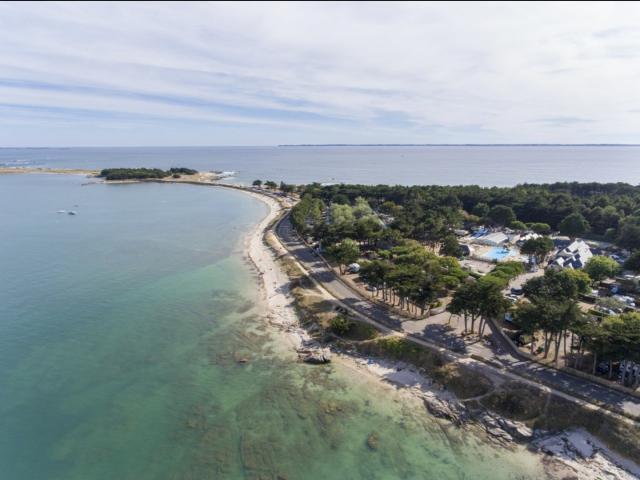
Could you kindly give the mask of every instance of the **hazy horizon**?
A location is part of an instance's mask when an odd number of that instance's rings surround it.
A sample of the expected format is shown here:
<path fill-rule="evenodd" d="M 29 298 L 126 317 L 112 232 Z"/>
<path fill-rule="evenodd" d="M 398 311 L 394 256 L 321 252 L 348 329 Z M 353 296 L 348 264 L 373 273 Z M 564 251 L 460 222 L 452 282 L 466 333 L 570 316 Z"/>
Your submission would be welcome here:
<path fill-rule="evenodd" d="M 64 149 L 117 148 L 194 148 L 267 148 L 271 147 L 275 148 L 298 147 L 640 147 L 640 143 L 492 143 L 406 143 L 402 144 L 392 143 L 339 143 L 309 144 L 302 143 L 298 144 L 242 145 L 225 144 L 213 145 L 132 145 L 123 146 L 115 145 L 111 146 L 107 145 L 63 145 L 55 146 L 51 145 L 35 146 L 0 146 L 0 149 Z"/>

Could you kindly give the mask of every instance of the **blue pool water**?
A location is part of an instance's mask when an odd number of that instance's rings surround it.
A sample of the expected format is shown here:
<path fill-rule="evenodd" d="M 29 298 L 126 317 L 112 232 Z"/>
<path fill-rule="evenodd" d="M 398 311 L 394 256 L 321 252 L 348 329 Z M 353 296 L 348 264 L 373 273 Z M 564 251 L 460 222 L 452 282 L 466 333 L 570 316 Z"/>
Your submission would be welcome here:
<path fill-rule="evenodd" d="M 490 260 L 497 260 L 497 261 L 505 259 L 505 258 L 517 255 L 519 252 L 514 248 L 509 248 L 505 250 L 504 247 L 498 246 L 500 247 L 493 247 L 482 256 Z"/>

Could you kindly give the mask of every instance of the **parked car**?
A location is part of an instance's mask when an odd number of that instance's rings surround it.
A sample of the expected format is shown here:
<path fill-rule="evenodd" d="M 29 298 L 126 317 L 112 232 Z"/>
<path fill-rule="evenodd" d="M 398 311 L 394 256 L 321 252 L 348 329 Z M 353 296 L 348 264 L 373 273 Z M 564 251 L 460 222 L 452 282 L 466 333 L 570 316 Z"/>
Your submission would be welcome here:
<path fill-rule="evenodd" d="M 597 372 L 601 374 L 607 374 L 609 371 L 609 363 L 607 362 L 600 362 L 597 367 Z"/>
<path fill-rule="evenodd" d="M 614 295 L 613 298 L 618 301 L 625 304 L 630 307 L 635 307 L 635 301 L 632 297 L 624 295 Z"/>
<path fill-rule="evenodd" d="M 515 288 L 515 287 L 510 289 L 511 294 L 518 296 L 523 295 L 523 289 L 521 288 Z"/>

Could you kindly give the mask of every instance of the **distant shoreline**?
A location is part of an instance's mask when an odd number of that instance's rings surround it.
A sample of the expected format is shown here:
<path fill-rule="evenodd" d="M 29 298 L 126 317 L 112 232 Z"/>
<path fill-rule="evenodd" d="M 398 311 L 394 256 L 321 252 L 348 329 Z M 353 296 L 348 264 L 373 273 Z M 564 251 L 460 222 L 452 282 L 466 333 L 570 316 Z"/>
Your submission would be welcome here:
<path fill-rule="evenodd" d="M 36 147 L 22 146 L 0 146 L 0 151 L 5 150 L 63 150 L 86 149 L 145 149 L 149 148 L 158 149 L 180 149 L 223 148 L 270 148 L 293 147 L 640 147 L 640 143 L 579 143 L 575 144 L 567 143 L 497 143 L 493 144 L 485 143 L 344 143 L 310 144 L 301 144 L 251 145 L 178 145 L 156 146 L 143 145 L 131 146 L 106 146 L 102 145 L 92 146 L 40 146 Z"/>
<path fill-rule="evenodd" d="M 5 174 L 55 174 L 76 175 L 97 176 L 100 172 L 99 170 L 58 168 L 36 167 L 23 167 L 0 167 L 0 175 Z"/>
<path fill-rule="evenodd" d="M 286 144 L 276 145 L 279 147 L 640 147 L 640 144 L 610 144 L 606 143 L 598 144 L 540 144 L 535 143 L 525 144 L 476 144 L 472 143 L 464 144 L 432 144 L 428 143 L 422 144 L 346 144 Z"/>

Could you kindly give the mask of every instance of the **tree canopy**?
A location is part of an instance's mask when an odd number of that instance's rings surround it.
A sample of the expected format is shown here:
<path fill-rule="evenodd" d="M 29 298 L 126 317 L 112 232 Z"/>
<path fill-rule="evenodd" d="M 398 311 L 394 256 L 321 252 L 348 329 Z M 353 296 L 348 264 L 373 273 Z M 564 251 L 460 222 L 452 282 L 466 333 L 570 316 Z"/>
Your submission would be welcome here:
<path fill-rule="evenodd" d="M 116 180 L 132 180 L 155 179 L 160 179 L 175 175 L 192 175 L 198 173 L 196 170 L 180 167 L 182 168 L 171 168 L 166 171 L 155 168 L 109 168 L 101 170 L 99 176 L 104 178 L 109 181 Z"/>
<path fill-rule="evenodd" d="M 525 184 L 512 187 L 497 187 L 485 188 L 473 185 L 461 186 L 406 186 L 337 184 L 324 186 L 313 184 L 304 187 L 304 192 L 321 199 L 326 204 L 338 203 L 355 206 L 357 197 L 365 199 L 373 211 L 392 216 L 389 228 L 399 232 L 404 237 L 424 241 L 441 241 L 452 228 L 459 228 L 466 223 L 490 222 L 501 225 L 508 225 L 517 220 L 523 222 L 536 232 L 545 234 L 559 229 L 569 236 L 577 236 L 588 232 L 593 235 L 607 236 L 623 247 L 633 250 L 640 249 L 640 211 L 640 187 L 622 183 L 565 183 L 547 184 Z"/>
<path fill-rule="evenodd" d="M 583 216 L 579 213 L 572 213 L 566 217 L 561 221 L 559 225 L 559 229 L 561 233 L 570 237 L 574 238 L 585 233 L 589 230 L 589 224 Z"/>
<path fill-rule="evenodd" d="M 640 250 L 639 250 L 637 251 L 636 251 L 625 261 L 624 266 L 625 269 L 630 270 L 637 273 L 640 272 Z"/>
<path fill-rule="evenodd" d="M 338 262 L 342 271 L 342 265 L 347 265 L 356 262 L 358 259 L 360 252 L 359 246 L 357 242 L 349 238 L 346 238 L 339 243 L 331 246 L 327 250 L 327 254 L 337 262 Z"/>
<path fill-rule="evenodd" d="M 608 257 L 602 256 L 593 256 L 584 267 L 584 271 L 595 281 L 600 281 L 615 276 L 620 270 L 620 265 L 614 260 Z"/>
<path fill-rule="evenodd" d="M 487 215 L 488 218 L 492 223 L 503 226 L 507 226 L 512 223 L 516 220 L 516 216 L 511 207 L 503 205 L 496 205 L 490 209 Z"/>
<path fill-rule="evenodd" d="M 537 263 L 542 263 L 546 257 L 554 248 L 553 241 L 547 237 L 539 237 L 537 238 L 531 238 L 524 241 L 520 248 L 520 251 L 525 254 L 535 257 Z"/>

